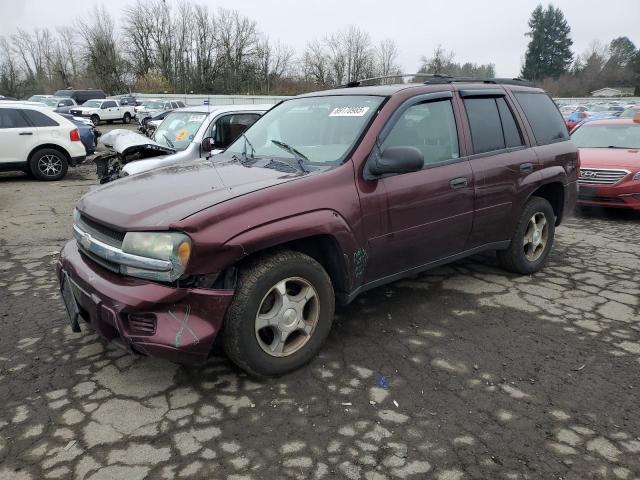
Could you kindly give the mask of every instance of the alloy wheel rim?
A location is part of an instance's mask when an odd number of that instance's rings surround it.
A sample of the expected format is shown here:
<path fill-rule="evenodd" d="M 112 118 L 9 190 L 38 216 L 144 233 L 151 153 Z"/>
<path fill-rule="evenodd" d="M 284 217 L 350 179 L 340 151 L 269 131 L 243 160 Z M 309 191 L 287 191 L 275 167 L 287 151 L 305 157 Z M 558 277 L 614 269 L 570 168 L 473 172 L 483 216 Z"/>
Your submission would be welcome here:
<path fill-rule="evenodd" d="M 546 248 L 548 242 L 549 226 L 545 215 L 541 212 L 536 212 L 530 219 L 526 228 L 523 242 L 523 246 L 525 255 L 528 260 L 533 262 L 538 260 L 543 254 Z"/>
<path fill-rule="evenodd" d="M 41 157 L 38 162 L 38 168 L 41 173 L 46 176 L 51 177 L 58 175 L 62 170 L 63 166 L 62 159 L 55 155 L 48 154 Z"/>
<path fill-rule="evenodd" d="M 305 279 L 298 277 L 288 277 L 272 286 L 262 300 L 255 319 L 255 332 L 258 343 L 263 351 L 272 357 L 286 357 L 298 351 L 306 345 L 312 336 L 318 323 L 319 315 L 319 298 L 316 289 Z"/>

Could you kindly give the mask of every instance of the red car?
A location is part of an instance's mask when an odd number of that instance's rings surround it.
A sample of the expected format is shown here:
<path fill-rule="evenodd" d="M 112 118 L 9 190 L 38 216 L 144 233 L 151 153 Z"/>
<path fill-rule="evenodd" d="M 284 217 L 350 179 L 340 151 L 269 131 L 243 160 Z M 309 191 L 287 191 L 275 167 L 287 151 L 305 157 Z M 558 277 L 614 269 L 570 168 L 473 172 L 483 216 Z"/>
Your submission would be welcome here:
<path fill-rule="evenodd" d="M 579 149 L 581 166 L 580 171 L 578 204 L 612 207 L 630 208 L 640 210 L 640 114 L 633 118 L 601 120 L 586 123 L 577 128 L 572 134 L 572 138 Z"/>
<path fill-rule="evenodd" d="M 572 114 L 565 118 L 565 123 L 567 127 L 568 131 L 572 131 L 578 124 L 588 117 L 588 113 L 577 111 L 572 113 Z"/>

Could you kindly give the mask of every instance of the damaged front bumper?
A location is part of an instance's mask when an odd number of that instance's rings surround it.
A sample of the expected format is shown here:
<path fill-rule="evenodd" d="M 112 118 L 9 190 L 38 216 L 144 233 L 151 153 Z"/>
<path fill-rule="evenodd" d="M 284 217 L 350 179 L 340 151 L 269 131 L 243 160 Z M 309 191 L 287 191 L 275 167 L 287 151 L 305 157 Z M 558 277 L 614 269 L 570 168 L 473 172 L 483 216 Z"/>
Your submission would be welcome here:
<path fill-rule="evenodd" d="M 233 296 L 233 290 L 223 289 L 177 288 L 124 276 L 112 272 L 98 265 L 80 253 L 75 240 L 71 240 L 63 248 L 56 266 L 59 283 L 69 280 L 73 299 L 77 304 L 79 317 L 103 338 L 131 352 L 162 358 L 176 363 L 189 364 L 200 363 L 206 360 L 222 325 L 224 316 Z"/>

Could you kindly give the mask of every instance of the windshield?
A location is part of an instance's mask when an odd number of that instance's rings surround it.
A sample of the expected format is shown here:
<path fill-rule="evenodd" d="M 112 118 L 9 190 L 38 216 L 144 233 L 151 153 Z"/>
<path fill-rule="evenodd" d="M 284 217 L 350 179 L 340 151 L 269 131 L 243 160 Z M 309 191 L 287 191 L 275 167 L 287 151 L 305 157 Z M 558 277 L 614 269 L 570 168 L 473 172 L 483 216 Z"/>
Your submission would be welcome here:
<path fill-rule="evenodd" d="M 640 124 L 612 124 L 595 125 L 585 124 L 573 133 L 572 139 L 578 148 L 640 148 Z"/>
<path fill-rule="evenodd" d="M 310 165 L 328 166 L 340 164 L 356 142 L 384 99 L 377 96 L 340 95 L 299 98 L 286 101 L 267 113 L 260 119 L 242 136 L 228 148 L 227 152 L 241 154 L 245 153 L 251 158 L 260 157 L 293 159 Z"/>
<path fill-rule="evenodd" d="M 173 112 L 168 114 L 156 130 L 153 137 L 154 141 L 160 144 L 180 151 L 186 149 L 193 139 L 198 130 L 206 118 L 208 114 L 195 112 Z"/>
<path fill-rule="evenodd" d="M 59 100 L 60 99 L 48 98 L 43 98 L 39 100 L 39 101 L 47 105 L 48 106 L 55 106 L 57 107 Z"/>
<path fill-rule="evenodd" d="M 97 100 L 89 100 L 84 103 L 83 106 L 93 108 L 100 108 L 102 103 L 101 101 Z"/>
<path fill-rule="evenodd" d="M 147 108 L 150 109 L 162 109 L 163 107 L 163 103 L 158 101 L 143 101 L 142 106 Z"/>

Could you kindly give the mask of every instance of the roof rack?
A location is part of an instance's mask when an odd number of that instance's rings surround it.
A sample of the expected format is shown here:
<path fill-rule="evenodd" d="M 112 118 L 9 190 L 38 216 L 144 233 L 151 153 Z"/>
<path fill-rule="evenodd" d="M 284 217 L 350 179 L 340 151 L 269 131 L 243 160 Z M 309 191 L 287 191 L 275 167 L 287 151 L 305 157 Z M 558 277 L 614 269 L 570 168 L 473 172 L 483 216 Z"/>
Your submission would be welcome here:
<path fill-rule="evenodd" d="M 448 77 L 448 76 L 439 74 L 417 73 L 411 74 L 402 74 L 372 77 L 358 80 L 354 80 L 347 83 L 339 86 L 338 88 L 350 88 L 362 86 L 363 83 L 375 81 L 379 80 L 383 80 L 397 78 L 423 77 L 432 78 Z"/>
<path fill-rule="evenodd" d="M 422 83 L 427 85 L 436 84 L 459 83 L 474 83 L 497 84 L 502 84 L 528 86 L 534 86 L 531 82 L 525 79 L 517 78 L 492 78 L 482 79 L 470 77 L 453 77 L 449 75 L 442 74 L 413 73 L 415 74 L 402 74 L 374 77 L 351 81 L 337 88 L 350 88 L 362 86 L 365 83 L 396 78 L 426 77 L 427 79 Z"/>

